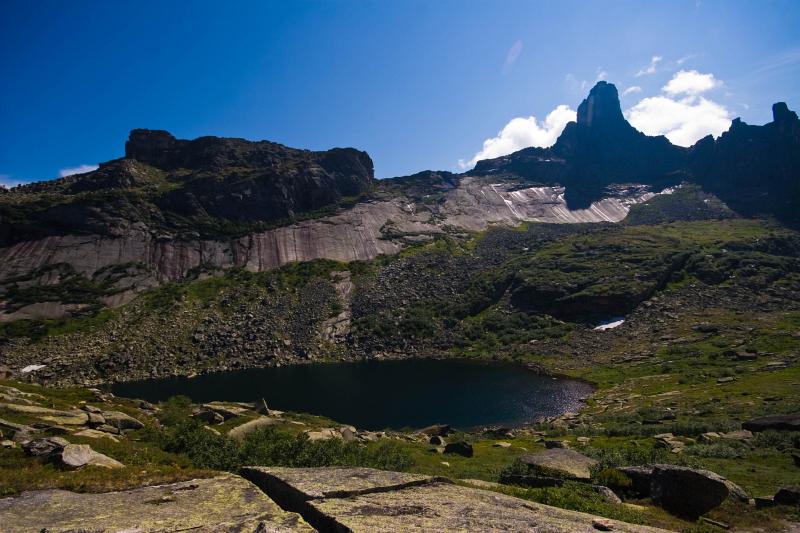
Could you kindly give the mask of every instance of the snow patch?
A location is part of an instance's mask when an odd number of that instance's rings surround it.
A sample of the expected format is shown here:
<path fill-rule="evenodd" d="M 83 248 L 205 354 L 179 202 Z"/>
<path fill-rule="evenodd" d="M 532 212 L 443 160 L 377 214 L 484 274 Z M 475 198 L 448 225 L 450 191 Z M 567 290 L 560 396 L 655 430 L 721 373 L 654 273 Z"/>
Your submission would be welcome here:
<path fill-rule="evenodd" d="M 27 373 L 37 371 L 45 367 L 47 365 L 29 365 L 21 369 L 21 373 Z"/>
<path fill-rule="evenodd" d="M 625 319 L 614 318 L 608 321 L 604 322 L 593 328 L 594 331 L 603 331 L 615 328 L 621 325 L 625 322 Z"/>

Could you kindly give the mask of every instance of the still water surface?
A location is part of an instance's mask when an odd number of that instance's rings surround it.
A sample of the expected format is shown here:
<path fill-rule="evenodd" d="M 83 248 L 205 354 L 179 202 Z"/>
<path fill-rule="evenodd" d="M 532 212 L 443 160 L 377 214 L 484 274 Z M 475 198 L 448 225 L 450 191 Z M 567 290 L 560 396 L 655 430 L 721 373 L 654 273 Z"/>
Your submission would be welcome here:
<path fill-rule="evenodd" d="M 195 402 L 218 400 L 252 402 L 263 397 L 271 408 L 322 415 L 366 430 L 419 428 L 436 423 L 446 423 L 461 430 L 490 425 L 516 426 L 531 422 L 541 416 L 553 416 L 579 408 L 580 400 L 592 393 L 592 386 L 583 382 L 540 375 L 516 365 L 459 360 L 415 360 L 297 365 L 277 368 L 251 369 L 208 374 L 190 378 L 167 378 L 117 384 L 112 387 L 113 394 L 156 402 L 179 394 L 188 396 Z"/>

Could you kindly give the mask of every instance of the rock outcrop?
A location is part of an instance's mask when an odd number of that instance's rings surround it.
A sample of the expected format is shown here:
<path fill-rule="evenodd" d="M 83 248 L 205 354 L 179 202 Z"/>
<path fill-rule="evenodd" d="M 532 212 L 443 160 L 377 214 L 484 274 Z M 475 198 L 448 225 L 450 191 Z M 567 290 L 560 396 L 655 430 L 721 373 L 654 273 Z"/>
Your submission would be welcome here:
<path fill-rule="evenodd" d="M 493 531 L 582 532 L 595 530 L 597 521 L 606 523 L 610 530 L 622 532 L 651 532 L 662 531 L 655 528 L 602 519 L 587 514 L 555 508 L 481 489 L 456 486 L 444 479 L 361 468 L 337 468 L 303 469 L 247 467 L 242 474 L 255 483 L 283 507 L 299 513 L 313 526 L 322 531 L 365 531 L 376 532 L 415 531 Z"/>
<path fill-rule="evenodd" d="M 791 414 L 766 416 L 752 419 L 742 423 L 742 429 L 754 432 L 759 432 L 768 430 L 789 431 L 800 431 L 800 413 L 793 413 Z"/>
<path fill-rule="evenodd" d="M 253 532 L 257 531 L 288 532 L 314 531 L 298 514 L 284 511 L 256 487 L 238 476 L 224 475 L 217 477 L 164 485 L 147 487 L 126 491 L 95 494 L 83 494 L 60 490 L 31 491 L 12 498 L 0 499 L 0 521 L 3 531 L 13 532 L 42 531 L 62 532 L 71 531 L 154 531 Z"/>

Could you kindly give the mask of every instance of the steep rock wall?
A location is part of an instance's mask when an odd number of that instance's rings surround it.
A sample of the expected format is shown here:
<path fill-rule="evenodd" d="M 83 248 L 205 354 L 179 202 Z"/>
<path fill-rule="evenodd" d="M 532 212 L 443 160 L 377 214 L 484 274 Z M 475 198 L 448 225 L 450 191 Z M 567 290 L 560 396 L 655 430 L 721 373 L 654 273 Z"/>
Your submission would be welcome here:
<path fill-rule="evenodd" d="M 446 229 L 481 230 L 491 225 L 515 225 L 525 221 L 553 223 L 619 222 L 626 216 L 631 205 L 651 198 L 654 194 L 639 188 L 625 190 L 594 203 L 588 209 L 570 210 L 564 200 L 564 189 L 560 187 L 537 187 L 513 190 L 509 185 L 470 177 L 463 180 L 460 186 L 447 194 L 446 200 L 439 206 L 417 205 L 405 198 L 361 203 L 336 215 L 307 221 L 226 241 L 164 239 L 141 229 L 132 230 L 121 237 L 82 236 L 53 236 L 0 249 L 0 281 L 26 275 L 51 265 L 68 264 L 76 271 L 90 277 L 103 268 L 130 263 L 142 264 L 160 281 L 182 279 L 191 269 L 201 266 L 216 268 L 240 267 L 253 271 L 268 270 L 290 262 L 326 259 L 343 261 L 368 260 L 383 254 L 397 253 L 411 239 L 443 233 Z"/>

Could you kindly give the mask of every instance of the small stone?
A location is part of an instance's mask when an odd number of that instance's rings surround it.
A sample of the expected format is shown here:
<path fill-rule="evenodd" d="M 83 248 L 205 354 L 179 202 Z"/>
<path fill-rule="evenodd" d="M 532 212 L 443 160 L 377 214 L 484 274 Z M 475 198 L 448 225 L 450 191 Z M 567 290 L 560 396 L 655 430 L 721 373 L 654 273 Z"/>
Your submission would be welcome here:
<path fill-rule="evenodd" d="M 592 527 L 597 530 L 602 531 L 613 531 L 614 527 L 613 523 L 607 519 L 596 518 L 592 520 Z"/>
<path fill-rule="evenodd" d="M 498 441 L 500 442 L 495 442 L 493 445 L 493 447 L 502 448 L 508 448 L 512 446 L 511 443 L 510 443 L 503 441 Z"/>
<path fill-rule="evenodd" d="M 442 446 L 447 445 L 445 441 L 441 436 L 437 435 L 432 435 L 429 440 L 429 444 L 436 446 Z"/>

